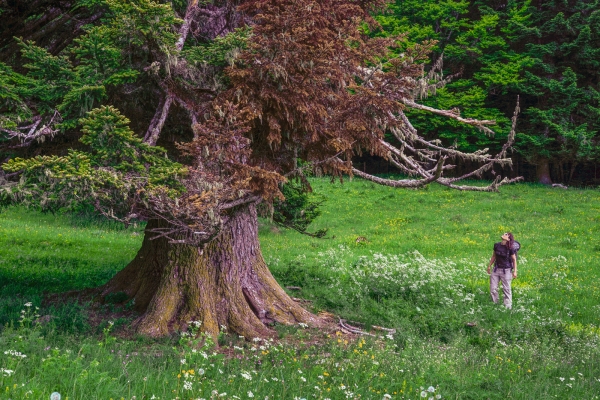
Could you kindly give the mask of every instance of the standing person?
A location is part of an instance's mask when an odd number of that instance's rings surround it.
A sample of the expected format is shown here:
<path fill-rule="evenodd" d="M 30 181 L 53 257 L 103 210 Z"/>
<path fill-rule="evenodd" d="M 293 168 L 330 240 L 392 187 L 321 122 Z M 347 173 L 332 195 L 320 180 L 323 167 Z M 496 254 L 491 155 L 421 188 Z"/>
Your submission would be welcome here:
<path fill-rule="evenodd" d="M 504 297 L 503 301 L 506 308 L 512 309 L 512 298 L 511 283 L 512 279 L 517 277 L 517 268 L 516 247 L 514 237 L 512 233 L 508 232 L 501 235 L 502 241 L 494 244 L 494 251 L 487 268 L 487 272 L 490 276 L 490 292 L 493 302 L 497 303 L 499 298 L 498 293 L 498 288 L 499 282 L 501 280 Z M 493 263 L 494 265 L 493 271 L 489 271 Z"/>

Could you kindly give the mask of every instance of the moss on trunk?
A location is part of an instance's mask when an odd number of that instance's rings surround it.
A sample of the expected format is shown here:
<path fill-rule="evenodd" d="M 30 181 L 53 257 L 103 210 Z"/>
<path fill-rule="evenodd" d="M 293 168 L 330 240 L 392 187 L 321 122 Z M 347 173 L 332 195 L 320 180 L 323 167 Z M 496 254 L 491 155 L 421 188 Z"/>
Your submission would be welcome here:
<path fill-rule="evenodd" d="M 253 204 L 234 210 L 219 236 L 203 248 L 187 245 L 169 243 L 166 238 L 151 239 L 155 235 L 150 231 L 164 223 L 157 220 L 149 221 L 142 246 L 134 260 L 101 288 L 103 297 L 111 293 L 124 292 L 134 301 L 134 308 L 142 314 L 135 322 L 136 329 L 139 333 L 155 337 L 164 336 L 175 330 L 186 330 L 189 321 L 202 321 L 202 331 L 216 337 L 221 326 L 248 338 L 273 336 L 274 332 L 267 326 L 274 322 L 286 324 L 305 323 L 315 326 L 321 324 L 319 318 L 304 309 L 287 295 L 272 276 L 262 256 L 258 239 L 257 213 Z"/>

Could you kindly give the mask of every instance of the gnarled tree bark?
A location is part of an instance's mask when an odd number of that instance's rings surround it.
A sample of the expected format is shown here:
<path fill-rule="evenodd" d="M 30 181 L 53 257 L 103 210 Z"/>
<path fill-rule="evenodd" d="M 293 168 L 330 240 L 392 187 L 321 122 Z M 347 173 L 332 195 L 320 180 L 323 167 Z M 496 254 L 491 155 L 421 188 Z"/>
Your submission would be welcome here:
<path fill-rule="evenodd" d="M 285 324 L 305 323 L 314 326 L 321 326 L 321 320 L 303 308 L 286 294 L 273 277 L 262 256 L 258 239 L 258 228 L 255 204 L 246 204 L 231 211 L 229 218 L 218 237 L 201 248 L 185 244 L 173 244 L 165 238 L 151 239 L 156 235 L 153 230 L 165 223 L 158 220 L 149 221 L 142 246 L 134 260 L 101 288 L 102 296 L 123 291 L 134 303 L 134 308 L 141 314 L 134 324 L 138 333 L 155 337 L 163 336 L 171 332 L 186 329 L 189 321 L 202 321 L 201 331 L 216 336 L 222 326 L 247 338 L 273 336 L 274 332 L 268 325 L 275 322 Z"/>

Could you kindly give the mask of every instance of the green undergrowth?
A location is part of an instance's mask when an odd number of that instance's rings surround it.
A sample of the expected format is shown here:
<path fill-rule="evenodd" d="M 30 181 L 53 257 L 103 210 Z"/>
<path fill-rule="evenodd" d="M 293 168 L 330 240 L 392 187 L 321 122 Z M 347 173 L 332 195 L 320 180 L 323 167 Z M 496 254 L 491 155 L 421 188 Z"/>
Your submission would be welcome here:
<path fill-rule="evenodd" d="M 141 226 L 125 228 L 89 217 L 46 215 L 11 208 L 0 215 L 0 399 L 48 399 L 52 392 L 60 392 L 63 399 L 313 399 L 389 399 L 445 398 L 468 399 L 595 399 L 600 391 L 600 289 L 597 277 L 600 266 L 600 190 L 564 190 L 524 184 L 502 187 L 500 193 L 457 192 L 434 185 L 422 190 L 397 190 L 379 187 L 361 180 L 331 184 L 328 179 L 312 179 L 313 189 L 328 199 L 310 230 L 329 228 L 327 239 L 317 239 L 281 229 L 262 219 L 259 233 L 264 255 L 277 280 L 295 297 L 306 299 L 314 312 L 327 311 L 377 335 L 357 337 L 334 331 L 319 331 L 300 326 L 276 326 L 280 340 L 245 341 L 223 330 L 217 347 L 209 340 L 193 341 L 184 333 L 160 340 L 118 335 L 120 328 L 129 325 L 133 317 L 109 302 L 105 306 L 111 321 L 70 300 L 50 305 L 41 304 L 45 294 L 98 286 L 127 264 L 141 244 Z M 512 231 L 523 246 L 519 254 L 519 277 L 513 281 L 514 303 L 512 312 L 489 301 L 486 267 L 494 243 L 504 231 Z M 377 327 L 396 329 L 390 333 Z"/>

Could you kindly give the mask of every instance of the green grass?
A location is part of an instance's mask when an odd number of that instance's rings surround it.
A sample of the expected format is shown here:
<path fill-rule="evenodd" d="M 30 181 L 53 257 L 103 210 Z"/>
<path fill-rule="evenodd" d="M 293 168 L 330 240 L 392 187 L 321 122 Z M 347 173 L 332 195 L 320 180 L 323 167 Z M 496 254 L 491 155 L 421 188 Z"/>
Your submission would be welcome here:
<path fill-rule="evenodd" d="M 133 257 L 141 242 L 140 227 L 127 229 L 92 219 L 45 215 L 12 208 L 0 215 L 0 369 L 0 399 L 47 399 L 54 390 L 71 399 L 176 399 L 221 398 L 320 399 L 382 399 L 386 393 L 396 399 L 417 399 L 431 385 L 442 398 L 471 399 L 595 399 L 600 391 L 600 294 L 598 276 L 600 262 L 600 190 L 563 190 L 523 184 L 501 188 L 501 193 L 457 192 L 433 185 L 423 190 L 393 190 L 360 180 L 331 184 L 328 179 L 313 179 L 314 190 L 328 199 L 312 229 L 329 228 L 328 238 L 320 240 L 281 230 L 262 220 L 260 234 L 264 255 L 276 277 L 283 286 L 301 286 L 292 295 L 310 300 L 315 311 L 325 310 L 363 324 L 395 328 L 397 332 L 387 338 L 355 337 L 294 327 L 277 327 L 282 342 L 246 342 L 223 331 L 218 350 L 210 342 L 190 343 L 186 337 L 176 336 L 157 341 L 114 336 L 112 332 L 131 321 L 126 315 L 109 325 L 107 320 L 97 326 L 89 320 L 87 306 L 66 301 L 63 305 L 41 306 L 42 295 L 101 285 Z M 493 244 L 504 231 L 512 231 L 521 243 L 519 278 L 513 282 L 514 304 L 512 312 L 490 303 L 486 270 Z M 53 316 L 43 327 L 31 323 L 35 313 Z M 357 244 L 357 237 L 368 239 Z"/>

